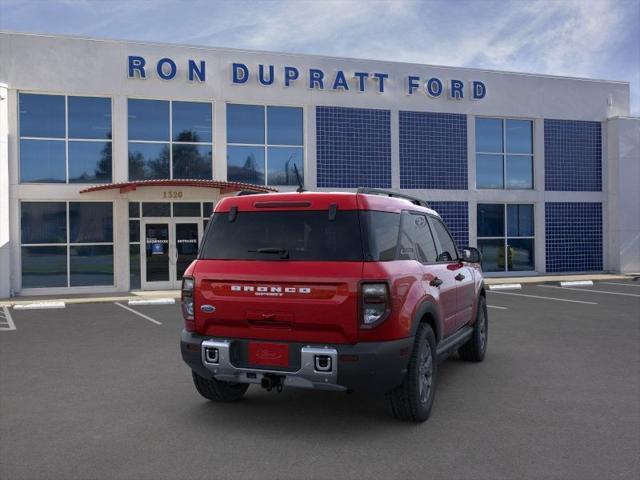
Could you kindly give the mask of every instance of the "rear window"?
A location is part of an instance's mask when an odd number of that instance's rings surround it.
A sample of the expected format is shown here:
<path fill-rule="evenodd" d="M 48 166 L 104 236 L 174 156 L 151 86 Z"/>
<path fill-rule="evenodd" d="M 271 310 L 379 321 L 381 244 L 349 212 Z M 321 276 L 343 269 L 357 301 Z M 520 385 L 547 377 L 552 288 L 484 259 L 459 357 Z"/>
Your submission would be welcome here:
<path fill-rule="evenodd" d="M 202 246 L 201 259 L 235 260 L 271 260 L 278 261 L 283 259 L 306 261 L 362 261 L 363 257 L 359 222 L 357 211 L 337 211 L 334 219 L 330 221 L 328 211 L 308 211 L 238 212 L 234 220 L 230 221 L 231 216 L 226 213 L 218 213 L 214 215 L 209 226 Z"/>

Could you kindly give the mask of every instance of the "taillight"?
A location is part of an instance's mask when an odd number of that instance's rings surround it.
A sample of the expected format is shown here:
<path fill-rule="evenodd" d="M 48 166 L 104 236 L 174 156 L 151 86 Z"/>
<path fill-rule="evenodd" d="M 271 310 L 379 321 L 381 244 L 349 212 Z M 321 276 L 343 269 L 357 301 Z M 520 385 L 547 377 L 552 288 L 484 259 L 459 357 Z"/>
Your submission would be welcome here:
<path fill-rule="evenodd" d="M 194 286 L 195 282 L 193 278 L 189 277 L 184 277 L 182 281 L 181 297 L 182 303 L 182 311 L 185 322 L 185 329 L 188 331 L 195 331 L 194 310 Z"/>
<path fill-rule="evenodd" d="M 390 309 L 390 301 L 388 287 L 386 283 L 367 283 L 361 285 L 361 328 L 373 328 L 385 320 L 389 313 Z"/>

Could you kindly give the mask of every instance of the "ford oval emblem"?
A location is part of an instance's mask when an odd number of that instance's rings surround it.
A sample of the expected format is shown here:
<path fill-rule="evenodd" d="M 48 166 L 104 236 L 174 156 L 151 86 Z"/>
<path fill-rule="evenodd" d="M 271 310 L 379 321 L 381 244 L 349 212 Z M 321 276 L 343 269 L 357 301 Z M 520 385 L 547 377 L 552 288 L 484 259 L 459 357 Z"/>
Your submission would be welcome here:
<path fill-rule="evenodd" d="M 211 313 L 215 312 L 215 307 L 211 305 L 202 305 L 200 308 L 202 312 L 207 313 Z"/>

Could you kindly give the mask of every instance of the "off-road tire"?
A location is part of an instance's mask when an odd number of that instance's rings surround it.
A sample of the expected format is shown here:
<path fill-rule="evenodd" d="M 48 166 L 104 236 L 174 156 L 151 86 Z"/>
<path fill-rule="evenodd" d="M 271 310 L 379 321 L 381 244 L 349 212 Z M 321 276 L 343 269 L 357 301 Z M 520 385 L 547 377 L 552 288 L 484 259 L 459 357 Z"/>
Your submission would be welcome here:
<path fill-rule="evenodd" d="M 459 348 L 458 352 L 461 359 L 465 361 L 476 362 L 482 362 L 486 353 L 488 337 L 488 319 L 486 301 L 484 296 L 479 296 L 478 309 L 476 322 L 474 323 L 472 336 L 464 345 Z"/>
<path fill-rule="evenodd" d="M 409 360 L 407 375 L 401 385 L 385 394 L 385 402 L 387 410 L 394 418 L 408 421 L 423 422 L 428 419 L 433 405 L 437 365 L 436 356 L 436 345 L 435 336 L 431 327 L 424 323 L 419 325 L 415 340 L 414 347 Z"/>
<path fill-rule="evenodd" d="M 207 379 L 192 371 L 193 381 L 196 389 L 200 395 L 209 400 L 217 402 L 234 402 L 240 400 L 248 389 L 249 384 L 224 382 L 213 379 Z"/>

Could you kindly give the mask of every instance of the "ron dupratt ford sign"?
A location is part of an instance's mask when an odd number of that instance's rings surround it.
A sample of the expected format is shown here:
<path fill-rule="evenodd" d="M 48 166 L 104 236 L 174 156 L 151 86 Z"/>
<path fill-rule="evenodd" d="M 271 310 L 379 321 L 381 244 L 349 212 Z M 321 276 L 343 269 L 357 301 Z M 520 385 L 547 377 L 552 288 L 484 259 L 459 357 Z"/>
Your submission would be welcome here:
<path fill-rule="evenodd" d="M 229 79 L 235 85 L 245 85 L 251 81 L 267 87 L 277 85 L 287 88 L 300 83 L 311 89 L 348 92 L 352 91 L 361 92 L 372 91 L 384 94 L 389 74 L 382 72 L 371 72 L 338 70 L 329 72 L 316 68 L 301 69 L 295 66 L 278 66 L 270 64 L 258 64 L 254 66 L 233 62 L 229 68 Z M 478 80 L 466 82 L 458 79 L 444 79 L 433 76 L 425 78 L 415 75 L 407 75 L 402 79 L 406 95 L 413 95 L 420 92 L 433 98 L 446 97 L 456 100 L 468 99 L 477 100 L 483 99 L 487 92 L 485 84 Z M 128 56 L 128 77 L 143 79 L 153 75 L 163 80 L 170 80 L 181 77 L 193 82 L 205 82 L 207 78 L 206 64 L 204 60 L 188 60 L 186 65 L 179 65 L 170 58 L 166 57 L 150 63 L 143 56 Z"/>

